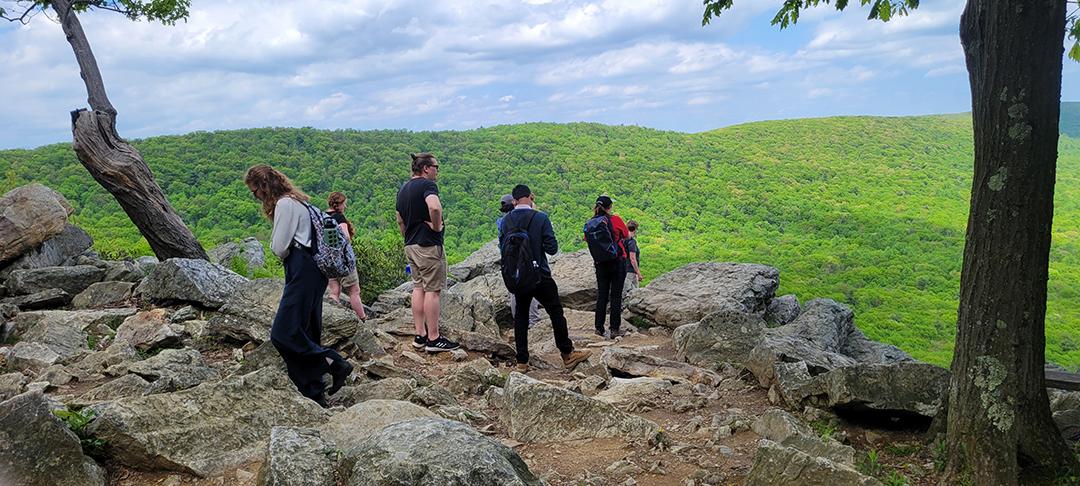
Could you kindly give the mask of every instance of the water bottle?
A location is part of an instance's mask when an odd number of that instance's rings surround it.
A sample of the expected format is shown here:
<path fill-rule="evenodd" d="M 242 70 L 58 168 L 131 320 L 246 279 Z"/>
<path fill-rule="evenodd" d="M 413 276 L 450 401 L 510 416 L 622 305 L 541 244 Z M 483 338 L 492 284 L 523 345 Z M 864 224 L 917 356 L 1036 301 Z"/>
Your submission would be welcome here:
<path fill-rule="evenodd" d="M 409 264 L 406 264 L 405 268 L 405 272 L 407 276 L 411 276 L 411 268 Z"/>

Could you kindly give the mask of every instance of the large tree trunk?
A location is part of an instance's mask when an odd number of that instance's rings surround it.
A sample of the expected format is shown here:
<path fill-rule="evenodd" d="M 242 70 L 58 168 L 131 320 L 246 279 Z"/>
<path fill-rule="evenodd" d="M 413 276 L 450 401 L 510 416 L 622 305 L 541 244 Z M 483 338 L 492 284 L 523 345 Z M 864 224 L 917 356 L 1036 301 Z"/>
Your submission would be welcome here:
<path fill-rule="evenodd" d="M 1045 309 L 1058 138 L 1065 9 L 1065 0 L 969 0 L 961 20 L 961 36 L 971 85 L 975 157 L 973 186 L 963 265 L 957 335 L 948 412 L 949 465 L 946 484 L 1006 485 L 1042 481 L 1078 465 L 1051 418 L 1044 381 Z"/>
<path fill-rule="evenodd" d="M 71 0 L 52 0 L 52 6 L 57 13 L 63 30 L 78 62 L 87 91 L 91 111 L 79 110 L 72 112 L 73 146 L 79 160 L 99 184 L 112 194 L 148 242 L 158 258 L 162 260 L 175 257 L 208 259 L 207 254 L 171 206 L 138 151 L 119 136 L 115 127 L 116 111 L 108 100 L 101 75 L 90 47 L 77 16 L 71 9 Z"/>

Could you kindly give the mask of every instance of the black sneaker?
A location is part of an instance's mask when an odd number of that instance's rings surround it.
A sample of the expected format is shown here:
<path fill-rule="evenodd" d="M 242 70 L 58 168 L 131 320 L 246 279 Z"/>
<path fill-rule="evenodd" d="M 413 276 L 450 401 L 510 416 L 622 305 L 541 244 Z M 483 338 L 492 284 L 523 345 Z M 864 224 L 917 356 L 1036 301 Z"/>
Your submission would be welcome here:
<path fill-rule="evenodd" d="M 459 348 L 459 344 L 449 340 L 442 336 L 441 336 L 434 341 L 429 341 L 426 343 L 425 350 L 430 353 L 434 353 L 454 350 Z"/>
<path fill-rule="evenodd" d="M 416 335 L 412 342 L 412 346 L 417 349 L 423 349 L 427 344 L 427 340 L 426 336 Z"/>
<path fill-rule="evenodd" d="M 326 399 L 325 394 L 321 393 L 314 397 L 309 397 L 314 401 L 323 408 L 326 409 L 330 407 Z"/>
<path fill-rule="evenodd" d="M 342 388 L 346 380 L 353 370 L 353 366 L 345 359 L 341 359 L 333 362 L 330 366 L 330 370 L 332 377 L 332 385 L 326 392 L 327 395 L 333 395 Z"/>

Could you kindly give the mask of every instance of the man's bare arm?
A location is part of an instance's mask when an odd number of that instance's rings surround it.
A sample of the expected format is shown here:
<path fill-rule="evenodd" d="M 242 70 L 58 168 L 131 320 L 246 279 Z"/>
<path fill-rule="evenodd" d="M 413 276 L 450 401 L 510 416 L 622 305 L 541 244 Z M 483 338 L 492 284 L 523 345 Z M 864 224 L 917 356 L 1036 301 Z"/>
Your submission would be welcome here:
<path fill-rule="evenodd" d="M 434 194 L 426 196 L 425 201 L 428 207 L 430 220 L 428 224 L 431 229 L 436 232 L 439 232 L 443 230 L 443 223 L 441 202 L 438 196 Z"/>
<path fill-rule="evenodd" d="M 404 235 L 405 237 L 406 230 L 406 226 L 404 221 L 400 213 L 400 212 L 395 211 L 397 223 L 398 223 L 399 229 L 403 237 Z"/>

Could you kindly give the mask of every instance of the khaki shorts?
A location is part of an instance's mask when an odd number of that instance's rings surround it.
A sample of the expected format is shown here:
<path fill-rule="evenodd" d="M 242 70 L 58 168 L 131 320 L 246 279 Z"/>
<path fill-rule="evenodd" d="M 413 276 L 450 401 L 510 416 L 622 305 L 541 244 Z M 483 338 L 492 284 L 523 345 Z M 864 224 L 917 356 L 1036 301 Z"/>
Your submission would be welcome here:
<path fill-rule="evenodd" d="M 414 288 L 421 288 L 425 291 L 431 292 L 440 291 L 446 287 L 447 263 L 442 246 L 431 246 L 409 245 L 404 247 L 406 260 L 410 267 Z"/>
<path fill-rule="evenodd" d="M 358 285 L 359 280 L 357 271 L 354 269 L 349 275 L 336 279 L 340 285 L 342 289 L 347 289 L 355 285 Z"/>

